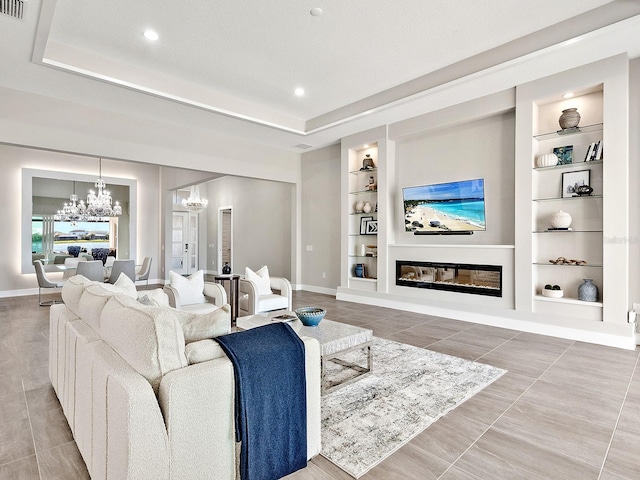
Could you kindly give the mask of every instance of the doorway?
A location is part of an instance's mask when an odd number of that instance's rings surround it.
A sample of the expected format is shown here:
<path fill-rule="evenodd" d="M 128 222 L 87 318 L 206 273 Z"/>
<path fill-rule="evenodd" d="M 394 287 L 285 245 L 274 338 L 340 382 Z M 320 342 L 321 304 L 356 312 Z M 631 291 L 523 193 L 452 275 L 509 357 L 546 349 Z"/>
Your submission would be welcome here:
<path fill-rule="evenodd" d="M 173 212 L 172 231 L 172 251 L 171 270 L 181 275 L 189 275 L 198 270 L 198 216 L 187 212 Z"/>
<path fill-rule="evenodd" d="M 219 207 L 218 212 L 218 266 L 217 270 L 220 274 L 222 272 L 222 268 L 226 262 L 233 268 L 233 215 L 231 206 L 224 207 Z"/>

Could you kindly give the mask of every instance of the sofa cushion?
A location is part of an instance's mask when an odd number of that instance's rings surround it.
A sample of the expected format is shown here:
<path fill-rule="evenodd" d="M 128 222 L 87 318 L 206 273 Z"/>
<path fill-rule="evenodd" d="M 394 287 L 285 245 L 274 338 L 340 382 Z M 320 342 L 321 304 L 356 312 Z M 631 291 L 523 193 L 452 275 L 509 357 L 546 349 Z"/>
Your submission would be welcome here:
<path fill-rule="evenodd" d="M 134 299 L 138 299 L 138 293 L 135 285 L 133 281 L 125 274 L 121 273 L 115 283 L 111 284 L 107 283 L 102 284 L 105 290 L 109 291 L 115 294 L 123 294 L 128 296 Z"/>
<path fill-rule="evenodd" d="M 259 296 L 271 294 L 273 293 L 270 286 L 270 278 L 268 268 L 266 265 L 260 269 L 256 272 L 247 267 L 245 269 L 245 279 L 249 280 L 255 283 L 257 287 Z"/>
<path fill-rule="evenodd" d="M 186 278 L 172 271 L 169 272 L 170 278 L 170 285 L 177 291 L 180 298 L 180 304 L 185 305 L 205 303 L 206 299 L 203 293 L 204 285 L 204 270 L 200 270 Z"/>
<path fill-rule="evenodd" d="M 100 321 L 102 310 L 109 299 L 116 294 L 114 291 L 105 288 L 105 284 L 97 282 L 85 288 L 79 303 L 79 316 L 101 336 L 101 321 Z"/>
<path fill-rule="evenodd" d="M 168 295 L 162 289 L 158 288 L 159 289 L 147 290 L 138 293 L 137 300 L 144 305 L 162 307 L 170 307 Z"/>
<path fill-rule="evenodd" d="M 216 341 L 209 339 L 188 343 L 185 348 L 185 355 L 189 365 L 205 362 L 217 358 L 224 358 L 226 355 L 220 346 Z"/>
<path fill-rule="evenodd" d="M 113 295 L 102 310 L 101 321 L 102 339 L 108 344 L 133 368 L 148 380 L 156 394 L 163 376 L 170 371 L 187 366 L 187 361 L 185 355 L 185 344 L 183 332 L 177 317 L 175 309 L 149 306 L 143 305 L 129 297 L 122 295 Z"/>
<path fill-rule="evenodd" d="M 177 311 L 177 318 L 182 328 L 186 345 L 200 340 L 209 339 L 222 335 L 229 334 L 231 330 L 231 323 L 230 306 L 226 304 L 221 307 L 216 308 L 214 311 L 204 314 L 193 313 L 188 311 L 182 310 Z"/>
<path fill-rule="evenodd" d="M 80 300 L 84 291 L 87 286 L 96 284 L 99 282 L 92 281 L 81 275 L 76 275 L 71 277 L 65 282 L 61 291 L 62 298 L 68 309 L 72 311 L 75 315 L 80 316 L 79 311 L 79 306 Z"/>
<path fill-rule="evenodd" d="M 275 294 L 271 294 L 267 295 L 259 296 L 258 306 L 259 312 L 265 312 L 282 309 L 287 309 L 289 305 L 287 297 Z M 246 311 L 249 311 L 248 295 L 244 295 L 239 298 L 239 309 Z"/>

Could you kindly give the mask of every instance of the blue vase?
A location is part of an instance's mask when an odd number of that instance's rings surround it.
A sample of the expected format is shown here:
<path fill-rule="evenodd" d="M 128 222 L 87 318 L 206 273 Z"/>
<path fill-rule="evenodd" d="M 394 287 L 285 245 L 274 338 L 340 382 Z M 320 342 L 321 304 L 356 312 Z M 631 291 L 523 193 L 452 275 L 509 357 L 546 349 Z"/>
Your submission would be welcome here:
<path fill-rule="evenodd" d="M 355 276 L 356 277 L 363 278 L 364 276 L 364 264 L 356 264 L 354 272 Z"/>
<path fill-rule="evenodd" d="M 592 283 L 592 279 L 584 279 L 584 283 L 580 284 L 578 288 L 578 299 L 582 301 L 593 302 L 598 302 L 598 290 L 597 286 Z"/>

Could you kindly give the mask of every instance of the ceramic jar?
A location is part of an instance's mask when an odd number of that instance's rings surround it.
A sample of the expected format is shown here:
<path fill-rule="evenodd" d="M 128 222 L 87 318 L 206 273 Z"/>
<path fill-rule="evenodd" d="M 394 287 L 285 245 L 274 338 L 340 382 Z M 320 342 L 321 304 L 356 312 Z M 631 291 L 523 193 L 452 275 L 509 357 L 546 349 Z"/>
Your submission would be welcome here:
<path fill-rule="evenodd" d="M 550 221 L 552 228 L 558 228 L 556 229 L 563 228 L 561 229 L 567 228 L 571 225 L 572 219 L 570 214 L 561 210 L 551 216 Z"/>
<path fill-rule="evenodd" d="M 364 201 L 360 200 L 355 205 L 356 214 L 357 213 L 362 213 L 363 211 L 364 205 Z"/>
<path fill-rule="evenodd" d="M 582 301 L 593 302 L 598 302 L 598 289 L 596 285 L 592 283 L 592 279 L 584 279 L 584 283 L 580 284 L 578 288 L 578 299 Z"/>
<path fill-rule="evenodd" d="M 364 278 L 364 264 L 359 263 L 361 264 L 355 264 L 354 273 L 355 277 L 362 278 Z"/>
<path fill-rule="evenodd" d="M 554 166 L 558 164 L 558 158 L 555 154 L 551 153 L 547 154 L 544 154 L 537 157 L 536 162 L 536 167 L 543 167 Z"/>
<path fill-rule="evenodd" d="M 364 213 L 369 213 L 372 211 L 372 207 L 370 203 L 368 202 L 366 202 L 363 207 L 362 209 Z"/>
<path fill-rule="evenodd" d="M 363 158 L 363 163 L 362 170 L 372 169 L 374 168 L 374 164 L 373 160 L 370 156 L 370 154 L 366 154 L 364 160 Z"/>
<path fill-rule="evenodd" d="M 231 274 L 231 267 L 229 263 L 227 262 L 225 262 L 222 268 L 222 274 L 226 275 Z"/>
<path fill-rule="evenodd" d="M 580 121 L 581 117 L 579 113 L 576 108 L 570 108 L 563 110 L 559 119 L 559 123 L 560 127 L 564 130 L 565 129 L 577 127 Z"/>

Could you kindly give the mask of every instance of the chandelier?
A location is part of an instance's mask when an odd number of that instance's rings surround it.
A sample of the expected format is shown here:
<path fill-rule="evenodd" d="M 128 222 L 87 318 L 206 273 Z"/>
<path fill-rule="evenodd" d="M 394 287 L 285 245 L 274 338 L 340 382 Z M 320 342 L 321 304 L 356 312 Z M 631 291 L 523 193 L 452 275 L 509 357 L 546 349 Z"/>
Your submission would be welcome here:
<path fill-rule="evenodd" d="M 76 225 L 78 221 L 85 221 L 87 216 L 85 204 L 81 199 L 78 204 L 78 197 L 75 192 L 75 180 L 73 183 L 73 193 L 70 197 L 70 203 L 64 203 L 64 207 L 53 216 L 55 221 L 71 222 L 71 225 Z"/>
<path fill-rule="evenodd" d="M 101 170 L 101 157 L 99 163 L 99 178 L 96 180 L 95 185 L 97 193 L 93 190 L 90 190 L 87 196 L 86 208 L 88 217 L 101 217 L 118 216 L 122 214 L 122 208 L 117 200 L 112 207 L 112 198 L 108 190 L 106 190 L 106 182 L 102 179 Z"/>
<path fill-rule="evenodd" d="M 191 190 L 188 199 L 182 199 L 182 206 L 191 212 L 198 213 L 206 209 L 208 204 L 208 200 L 200 197 L 199 190 L 199 186 L 195 185 L 191 186 Z"/>

